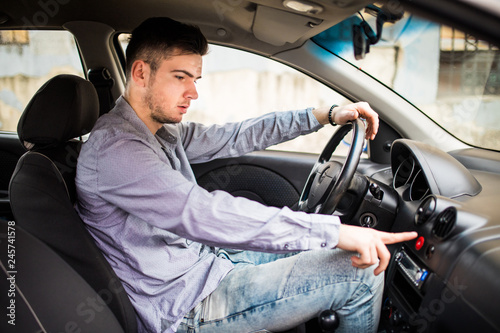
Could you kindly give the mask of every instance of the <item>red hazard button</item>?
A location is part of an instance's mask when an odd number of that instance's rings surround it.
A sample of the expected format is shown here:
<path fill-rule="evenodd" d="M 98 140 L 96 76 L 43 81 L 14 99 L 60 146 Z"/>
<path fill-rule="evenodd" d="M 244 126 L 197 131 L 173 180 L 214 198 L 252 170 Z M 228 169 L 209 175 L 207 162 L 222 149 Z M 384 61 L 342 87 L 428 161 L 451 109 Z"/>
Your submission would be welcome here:
<path fill-rule="evenodd" d="M 420 237 L 416 240 L 415 247 L 417 251 L 419 250 L 423 247 L 424 243 L 424 237 L 420 236 L 422 237 Z"/>

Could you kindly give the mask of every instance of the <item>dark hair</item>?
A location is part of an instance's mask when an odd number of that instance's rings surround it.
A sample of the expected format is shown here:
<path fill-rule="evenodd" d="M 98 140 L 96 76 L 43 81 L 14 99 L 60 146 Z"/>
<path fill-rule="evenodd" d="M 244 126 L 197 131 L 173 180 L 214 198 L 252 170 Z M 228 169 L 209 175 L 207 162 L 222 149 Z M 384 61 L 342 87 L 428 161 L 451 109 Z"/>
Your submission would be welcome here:
<path fill-rule="evenodd" d="M 148 18 L 133 30 L 126 51 L 126 74 L 128 79 L 131 72 L 132 64 L 137 60 L 142 60 L 149 64 L 153 76 L 154 75 L 161 61 L 170 57 L 176 50 L 176 55 L 193 54 L 205 55 L 208 51 L 208 44 L 206 39 L 198 27 L 193 25 L 186 24 L 164 17 Z"/>

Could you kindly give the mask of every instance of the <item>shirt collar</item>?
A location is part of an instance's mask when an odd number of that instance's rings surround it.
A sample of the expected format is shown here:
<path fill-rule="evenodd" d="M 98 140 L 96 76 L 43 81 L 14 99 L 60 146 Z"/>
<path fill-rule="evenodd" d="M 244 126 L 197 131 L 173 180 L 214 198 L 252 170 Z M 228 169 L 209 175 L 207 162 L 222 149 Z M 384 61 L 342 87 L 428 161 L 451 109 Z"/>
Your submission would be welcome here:
<path fill-rule="evenodd" d="M 117 112 L 133 126 L 138 132 L 143 133 L 147 140 L 153 143 L 159 143 L 155 136 L 151 132 L 144 122 L 139 118 L 134 110 L 128 102 L 123 96 L 120 96 L 116 102 L 116 108 Z M 156 133 L 156 135 L 167 142 L 171 144 L 177 144 L 177 138 L 169 132 L 169 131 L 164 124 Z"/>

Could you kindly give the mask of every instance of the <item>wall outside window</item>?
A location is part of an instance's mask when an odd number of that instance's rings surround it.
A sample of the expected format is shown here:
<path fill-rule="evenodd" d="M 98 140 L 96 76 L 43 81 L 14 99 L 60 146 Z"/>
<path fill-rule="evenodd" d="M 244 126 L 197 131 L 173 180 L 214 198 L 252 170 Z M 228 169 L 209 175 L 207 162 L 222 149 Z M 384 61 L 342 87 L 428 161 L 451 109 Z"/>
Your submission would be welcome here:
<path fill-rule="evenodd" d="M 76 44 L 72 35 L 65 31 L 48 31 L 18 30 L 14 31 L 2 30 L 0 34 L 0 58 L 2 62 L 0 69 L 0 131 L 13 132 L 17 131 L 17 123 L 26 105 L 38 89 L 50 78 L 59 74 L 73 74 L 84 77 L 83 71 Z"/>

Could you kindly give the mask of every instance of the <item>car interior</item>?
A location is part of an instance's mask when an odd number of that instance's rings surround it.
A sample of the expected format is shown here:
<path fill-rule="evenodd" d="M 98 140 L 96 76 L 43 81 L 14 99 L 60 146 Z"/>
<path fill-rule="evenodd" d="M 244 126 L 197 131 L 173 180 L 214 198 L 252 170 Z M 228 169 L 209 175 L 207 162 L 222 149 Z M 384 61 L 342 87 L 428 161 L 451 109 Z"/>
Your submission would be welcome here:
<path fill-rule="evenodd" d="M 63 67 L 63 72 L 35 81 L 33 90 L 11 129 L 0 128 L 0 278 L 2 310 L 7 311 L 0 324 L 1 332 L 138 332 L 135 311 L 120 281 L 86 229 L 74 207 L 76 199 L 74 179 L 79 152 L 98 117 L 109 111 L 124 90 L 125 82 L 123 45 L 126 34 L 148 17 L 165 16 L 184 22 L 198 25 L 212 45 L 245 51 L 292 68 L 349 101 L 367 101 L 380 116 L 380 128 L 375 140 L 364 140 L 365 122 L 359 120 L 333 128 L 319 144 L 307 140 L 304 151 L 264 150 L 239 157 L 192 165 L 198 184 L 209 191 L 221 190 L 272 206 L 339 216 L 343 223 L 392 232 L 418 231 L 416 240 L 388 246 L 392 258 L 385 274 L 385 287 L 379 332 L 500 332 L 499 306 L 500 286 L 500 128 L 492 134 L 491 144 L 483 146 L 460 139 L 461 133 L 449 129 L 385 83 L 330 50 L 323 40 L 335 30 L 347 25 L 349 51 L 356 60 L 369 59 L 377 43 L 388 43 L 383 31 L 397 35 L 396 23 L 412 24 L 406 17 L 413 15 L 456 28 L 487 42 L 491 58 L 488 81 L 497 90 L 486 97 L 493 105 L 485 122 L 497 127 L 500 122 L 497 98 L 500 94 L 500 6 L 499 2 L 408 0 L 373 1 L 361 0 L 149 0 L 138 2 L 127 0 L 76 1 L 64 0 L 24 0 L 4 2 L 0 7 L 0 51 L 0 116 L 7 113 L 7 105 L 15 105 L 3 84 L 19 74 L 6 74 L 15 62 L 2 51 L 21 58 L 21 49 L 8 45 L 9 31 L 26 31 L 32 34 L 45 31 L 69 32 L 76 45 L 81 75 Z M 327 311 L 289 332 L 334 332 L 337 319 L 335 312 Z M 467 110 L 472 99 L 464 99 L 460 104 Z M 409 85 L 423 83 L 408 76 Z M 456 107 L 444 118 L 461 113 Z M 400 59 L 403 55 L 390 53 L 391 58 Z M 346 147 L 346 154 L 338 154 L 340 147 Z M 425 62 L 420 52 L 415 61 Z M 357 24 L 350 24 L 352 17 L 357 17 Z M 390 69 L 378 68 L 382 74 Z"/>

